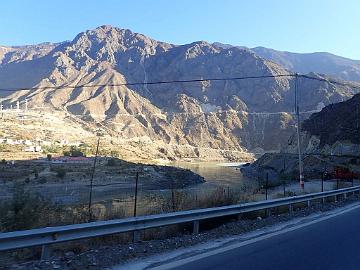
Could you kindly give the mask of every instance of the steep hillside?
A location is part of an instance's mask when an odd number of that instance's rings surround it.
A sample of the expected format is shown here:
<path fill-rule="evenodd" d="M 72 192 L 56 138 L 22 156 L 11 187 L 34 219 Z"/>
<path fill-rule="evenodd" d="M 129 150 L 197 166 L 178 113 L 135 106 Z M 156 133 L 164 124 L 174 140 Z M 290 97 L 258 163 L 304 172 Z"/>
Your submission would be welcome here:
<path fill-rule="evenodd" d="M 236 46 L 236 47 L 250 51 L 263 58 L 278 64 L 284 68 L 293 72 L 306 73 L 314 72 L 327 75 L 345 80 L 355 81 L 360 82 L 360 60 L 354 60 L 329 53 L 325 52 L 303 53 L 296 53 L 284 51 L 280 51 L 269 48 L 261 47 L 249 48 L 241 46 Z M 234 47 L 233 45 L 214 42 L 215 46 L 227 49 Z"/>
<path fill-rule="evenodd" d="M 0 92 L 0 102 L 7 108 L 19 101 L 23 105 L 26 98 L 29 108 L 35 109 L 64 111 L 84 120 L 101 124 L 106 127 L 111 134 L 126 139 L 145 138 L 155 144 L 166 144 L 159 151 L 166 157 L 188 156 L 209 159 L 209 154 L 233 159 L 246 156 L 248 151 L 255 152 L 278 150 L 282 142 L 293 132 L 294 124 L 292 115 L 294 96 L 294 77 L 277 77 L 262 79 L 216 81 L 207 81 L 188 83 L 171 83 L 143 85 L 134 83 L 212 78 L 228 78 L 248 76 L 268 76 L 288 74 L 287 70 L 248 51 L 240 48 L 224 48 L 201 41 L 179 46 L 157 41 L 129 30 L 106 26 L 101 27 L 78 34 L 73 40 L 59 44 L 53 48 L 47 47 L 49 52 L 31 57 L 20 57 L 12 61 L 4 61 L 0 66 L 0 88 L 20 88 L 25 90 L 12 92 Z M 326 82 L 299 78 L 299 85 L 302 111 L 313 111 L 324 105 L 345 100 L 351 97 L 356 91 L 350 87 L 341 86 Z M 190 147 L 185 150 L 179 150 L 179 146 Z M 310 74 L 314 77 L 326 78 L 317 74 Z M 68 85 L 77 87 L 63 87 Z"/>
<path fill-rule="evenodd" d="M 360 82 L 360 60 L 354 60 L 342 57 L 332 54 L 324 52 L 306 53 L 297 53 L 278 51 L 262 47 L 257 47 L 250 49 L 258 55 L 264 58 L 279 64 L 285 68 L 294 71 L 302 73 L 316 72 L 347 80 Z"/>
<path fill-rule="evenodd" d="M 39 58 L 46 55 L 47 54 L 59 44 L 49 43 L 42 43 L 36 45 L 14 46 L 7 47 L 5 46 L 0 46 L 0 65 L 4 65 L 12 62 L 16 62 L 30 60 L 34 59 Z"/>
<path fill-rule="evenodd" d="M 347 141 L 356 144 L 360 144 L 360 94 L 358 94 L 346 101 L 330 105 L 326 107 L 320 112 L 313 114 L 309 119 L 305 120 L 302 126 L 303 130 L 307 132 L 308 134 L 317 136 L 320 140 L 320 146 L 331 145 L 338 141 Z"/>
<path fill-rule="evenodd" d="M 319 112 L 313 114 L 302 123 L 301 143 L 303 152 L 303 162 L 305 177 L 307 179 L 319 179 L 325 170 L 329 174 L 337 167 L 346 168 L 360 174 L 360 94 L 358 94 L 346 101 L 329 105 L 324 108 Z M 283 144 L 281 153 L 267 153 L 251 164 L 242 169 L 243 173 L 251 178 L 264 177 L 268 172 L 270 180 L 280 185 L 286 176 L 288 180 L 298 179 L 298 168 L 297 141 L 295 136 L 291 136 L 287 144 Z"/>

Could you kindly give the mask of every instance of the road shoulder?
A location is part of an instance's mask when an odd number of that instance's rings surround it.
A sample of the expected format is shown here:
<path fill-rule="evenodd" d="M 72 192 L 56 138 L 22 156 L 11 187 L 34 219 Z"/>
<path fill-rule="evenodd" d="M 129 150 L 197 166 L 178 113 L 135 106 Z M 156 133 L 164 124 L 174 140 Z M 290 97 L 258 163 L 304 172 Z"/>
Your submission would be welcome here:
<path fill-rule="evenodd" d="M 152 269 L 161 270 L 170 269 L 211 256 L 254 243 L 282 234 L 306 227 L 316 223 L 321 222 L 359 208 L 360 208 L 360 202 L 356 202 L 351 204 L 325 212 L 317 212 L 304 217 L 297 217 L 288 221 L 283 222 L 260 229 L 239 235 L 229 237 L 225 237 L 213 240 L 190 247 L 177 249 L 177 250 L 168 252 L 129 262 L 123 265 L 113 267 L 112 270 L 119 270 Z"/>

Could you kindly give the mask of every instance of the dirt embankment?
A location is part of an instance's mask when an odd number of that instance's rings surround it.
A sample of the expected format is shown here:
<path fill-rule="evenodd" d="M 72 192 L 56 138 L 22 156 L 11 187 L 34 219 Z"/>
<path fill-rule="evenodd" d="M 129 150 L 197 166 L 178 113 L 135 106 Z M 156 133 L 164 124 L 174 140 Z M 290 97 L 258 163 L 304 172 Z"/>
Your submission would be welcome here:
<path fill-rule="evenodd" d="M 241 168 L 242 173 L 248 177 L 256 179 L 264 179 L 268 175 L 270 184 L 281 184 L 283 180 L 290 181 L 297 181 L 299 173 L 298 168 L 298 157 L 296 154 L 278 153 L 269 153 L 265 154 L 253 163 Z M 334 168 L 339 167 L 349 168 L 351 171 L 360 172 L 360 159 L 353 156 L 340 156 L 333 155 L 333 156 L 318 154 L 309 154 L 305 153 L 303 157 L 303 163 L 304 175 L 306 180 L 321 179 L 323 173 L 328 174 L 334 171 Z"/>
<path fill-rule="evenodd" d="M 129 162 L 115 158 L 98 158 L 95 169 L 94 180 L 94 184 L 104 184 L 116 181 L 127 182 L 125 181 L 133 182 L 137 172 L 147 180 L 145 185 L 148 189 L 171 188 L 180 188 L 205 182 L 204 178 L 195 173 L 190 170 L 169 166 L 164 166 L 136 163 Z M 90 158 L 80 162 L 72 162 L 56 163 L 43 159 L 39 160 L 17 161 L 13 163 L 1 163 L 0 166 L 1 173 L 0 182 L 6 182 L 18 180 L 24 180 L 28 184 L 62 183 L 73 182 L 87 182 L 92 173 L 94 158 Z"/>

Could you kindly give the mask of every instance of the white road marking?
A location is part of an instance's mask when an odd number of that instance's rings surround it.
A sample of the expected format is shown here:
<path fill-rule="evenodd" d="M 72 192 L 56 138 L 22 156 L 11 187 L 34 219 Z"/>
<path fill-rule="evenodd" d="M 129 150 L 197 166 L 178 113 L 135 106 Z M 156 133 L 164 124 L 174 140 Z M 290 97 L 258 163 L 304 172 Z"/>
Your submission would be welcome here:
<path fill-rule="evenodd" d="M 142 260 L 137 262 L 131 262 L 127 264 L 113 267 L 113 270 L 138 270 L 142 269 L 163 270 L 172 269 L 201 259 L 219 254 L 258 242 L 279 235 L 312 225 L 332 218 L 351 211 L 360 208 L 360 203 L 356 203 L 344 208 L 336 209 L 328 213 L 321 213 L 320 219 L 318 214 L 315 220 L 307 221 L 303 222 L 303 220 L 311 218 L 311 216 L 306 217 L 289 221 L 276 227 L 274 232 L 274 226 L 270 227 L 270 233 L 263 234 L 258 229 L 254 234 L 261 235 L 238 243 L 228 245 L 225 247 L 220 247 L 227 243 L 225 242 L 231 242 L 228 240 L 212 240 L 218 243 L 209 248 L 205 249 L 203 244 L 197 245 L 203 247 L 199 249 L 197 246 L 185 248 L 168 254 L 158 255 L 154 258 L 154 256 Z M 187 255 L 190 250 L 195 253 L 202 249 L 206 251 L 203 253 L 181 259 L 177 259 L 182 255 Z M 243 236 L 239 235 L 236 240 L 241 241 Z M 153 267 L 151 265 L 163 263 L 161 262 L 165 262 L 164 264 Z M 231 238 L 232 243 L 237 238 Z M 184 254 L 179 254 L 180 251 Z M 250 235 L 254 233 L 255 232 L 251 232 Z M 170 262 L 165 261 L 174 260 Z"/>

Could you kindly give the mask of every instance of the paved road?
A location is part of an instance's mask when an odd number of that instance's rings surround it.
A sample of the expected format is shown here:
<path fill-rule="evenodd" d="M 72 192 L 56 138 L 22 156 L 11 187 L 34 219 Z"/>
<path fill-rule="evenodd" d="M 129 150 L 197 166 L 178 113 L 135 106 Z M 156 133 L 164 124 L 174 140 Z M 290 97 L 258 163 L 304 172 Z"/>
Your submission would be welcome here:
<path fill-rule="evenodd" d="M 230 270 L 234 269 L 249 270 L 277 270 L 288 269 L 293 270 L 297 269 L 308 270 L 347 270 L 351 269 L 360 270 L 360 207 L 351 211 L 308 226 L 263 240 L 219 254 L 188 263 L 173 269 L 180 270 L 210 270 L 221 269 Z"/>

